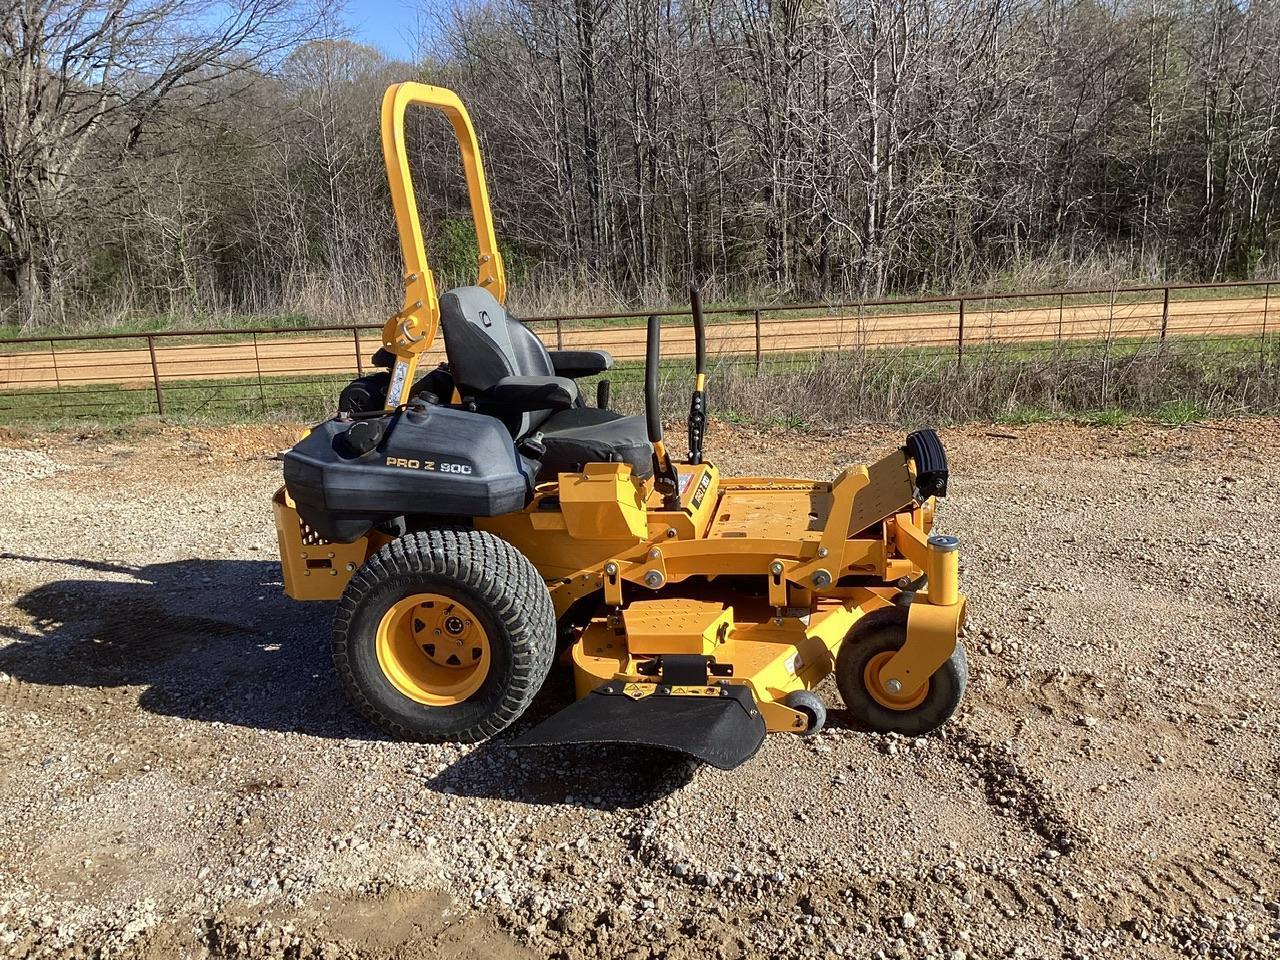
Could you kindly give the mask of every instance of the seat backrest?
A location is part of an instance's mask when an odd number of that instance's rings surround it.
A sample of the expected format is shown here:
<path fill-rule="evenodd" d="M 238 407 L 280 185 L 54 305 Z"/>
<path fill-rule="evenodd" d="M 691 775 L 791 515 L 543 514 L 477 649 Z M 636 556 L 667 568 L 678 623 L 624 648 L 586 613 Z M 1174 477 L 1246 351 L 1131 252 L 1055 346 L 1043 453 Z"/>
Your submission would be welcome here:
<path fill-rule="evenodd" d="M 547 350 L 538 337 L 516 318 L 510 316 L 502 305 L 485 289 L 475 286 L 452 289 L 440 298 L 441 324 L 448 362 L 459 391 L 464 397 L 481 394 L 490 389 L 501 379 L 508 376 L 555 376 L 554 368 Z M 527 412 L 510 421 L 516 438 L 527 435 L 549 417 L 553 410 Z"/>

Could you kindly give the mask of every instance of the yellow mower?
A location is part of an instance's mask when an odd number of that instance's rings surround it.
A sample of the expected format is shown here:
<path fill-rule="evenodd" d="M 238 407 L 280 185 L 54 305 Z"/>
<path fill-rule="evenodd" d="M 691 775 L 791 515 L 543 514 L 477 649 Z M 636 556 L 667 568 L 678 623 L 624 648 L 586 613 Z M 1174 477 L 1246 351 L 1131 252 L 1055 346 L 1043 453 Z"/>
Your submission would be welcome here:
<path fill-rule="evenodd" d="M 832 672 L 852 719 L 873 730 L 920 734 L 936 728 L 955 712 L 965 687 L 968 666 L 958 638 L 966 607 L 957 585 L 957 540 L 930 534 L 937 498 L 946 494 L 948 464 L 935 432 L 923 429 L 872 465 L 849 467 L 833 481 L 725 476 L 703 458 L 706 364 L 703 318 L 695 289 L 690 303 L 697 344 L 686 461 L 678 462 L 664 444 L 658 406 L 660 322 L 649 318 L 643 417 L 610 411 L 606 380 L 589 406 L 578 382 L 609 370 L 613 360 L 603 351 L 551 351 L 504 308 L 505 286 L 474 129 L 458 96 L 440 88 L 404 82 L 388 89 L 382 104 L 383 147 L 406 266 L 404 308 L 389 319 L 377 360 L 389 369 L 348 386 L 337 416 L 311 429 L 284 457 L 284 484 L 274 502 L 286 593 L 298 600 L 340 600 L 331 646 L 337 671 L 357 711 L 395 738 L 471 742 L 494 736 L 522 716 L 558 658 L 573 669 L 577 700 L 513 742 L 519 746 L 591 742 L 653 745 L 730 769 L 754 755 L 768 731 L 814 734 L 827 716 L 817 689 Z M 446 114 L 460 143 L 480 250 L 478 283 L 436 297 L 404 149 L 404 112 L 416 103 Z M 442 331 L 447 362 L 419 378 L 417 360 Z"/>

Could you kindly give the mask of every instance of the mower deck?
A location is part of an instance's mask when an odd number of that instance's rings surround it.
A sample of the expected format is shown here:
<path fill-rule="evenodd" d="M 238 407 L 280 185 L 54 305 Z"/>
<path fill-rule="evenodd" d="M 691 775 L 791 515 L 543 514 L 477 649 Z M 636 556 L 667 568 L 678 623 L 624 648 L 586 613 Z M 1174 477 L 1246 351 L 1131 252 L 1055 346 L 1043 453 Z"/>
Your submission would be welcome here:
<path fill-rule="evenodd" d="M 806 716 L 780 702 L 791 692 L 816 686 L 831 673 L 835 649 L 856 622 L 873 610 L 892 607 L 891 600 L 868 590 L 856 590 L 856 600 L 825 600 L 804 617 L 774 617 L 763 603 L 745 598 L 734 606 L 680 599 L 635 601 L 620 616 L 597 617 L 588 625 L 571 652 L 578 697 L 612 681 L 657 686 L 671 677 L 653 672 L 657 658 L 682 656 L 709 659 L 708 680 L 746 686 L 760 707 L 769 731 L 803 732 L 809 724 Z M 662 618 L 670 625 L 661 633 L 636 626 L 637 613 L 651 623 Z M 739 612 L 754 619 L 736 620 Z"/>
<path fill-rule="evenodd" d="M 721 498 L 707 533 L 708 538 L 772 538 L 790 540 L 817 539 L 823 528 L 831 506 L 830 484 L 760 479 L 755 481 L 736 480 L 723 486 Z"/>

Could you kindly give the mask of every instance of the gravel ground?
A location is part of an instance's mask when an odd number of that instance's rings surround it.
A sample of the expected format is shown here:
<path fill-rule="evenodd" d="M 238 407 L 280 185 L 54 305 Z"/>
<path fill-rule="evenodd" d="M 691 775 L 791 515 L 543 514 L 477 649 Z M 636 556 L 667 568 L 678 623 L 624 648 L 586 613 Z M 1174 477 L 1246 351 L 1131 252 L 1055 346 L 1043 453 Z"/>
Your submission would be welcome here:
<path fill-rule="evenodd" d="M 281 595 L 268 496 L 280 478 L 272 453 L 291 438 L 287 428 L 136 428 L 126 433 L 0 434 L 0 957 L 482 958 L 812 957 L 977 958 L 1280 957 L 1280 694 L 1280 514 L 1277 421 L 1254 420 L 1187 425 L 972 427 L 944 432 L 955 474 L 940 526 L 964 538 L 972 680 L 963 710 L 942 732 L 916 741 L 849 730 L 835 708 L 832 728 L 809 741 L 774 735 L 755 759 L 732 773 L 626 751 L 518 752 L 498 742 L 473 747 L 404 745 L 378 737 L 348 712 L 326 658 L 331 604 L 294 604 Z M 728 471 L 834 474 L 844 461 L 877 455 L 899 438 L 873 428 L 820 437 L 715 426 L 709 446 Z M 563 681 L 547 691 L 532 712 L 543 716 L 568 697 Z"/>

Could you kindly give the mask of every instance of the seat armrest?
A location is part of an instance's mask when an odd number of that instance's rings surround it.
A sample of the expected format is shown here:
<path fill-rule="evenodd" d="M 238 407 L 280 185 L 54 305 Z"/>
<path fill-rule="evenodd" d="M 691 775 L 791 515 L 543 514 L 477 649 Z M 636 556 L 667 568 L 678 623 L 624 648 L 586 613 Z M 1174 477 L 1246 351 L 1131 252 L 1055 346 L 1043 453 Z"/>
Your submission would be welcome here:
<path fill-rule="evenodd" d="M 554 369 L 557 376 L 576 379 L 595 375 L 611 368 L 613 364 L 613 358 L 608 352 L 600 350 L 552 350 L 548 352 Z"/>
<path fill-rule="evenodd" d="M 525 412 L 545 410 L 562 410 L 572 408 L 578 399 L 578 389 L 573 380 L 563 377 L 509 376 L 501 379 L 481 396 L 485 401 L 518 412 Z"/>

